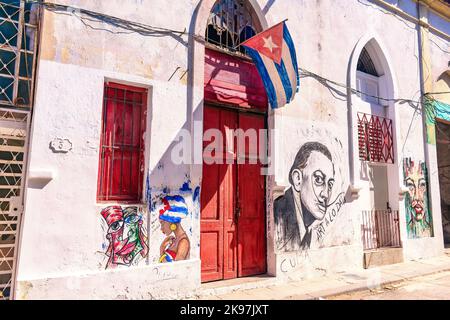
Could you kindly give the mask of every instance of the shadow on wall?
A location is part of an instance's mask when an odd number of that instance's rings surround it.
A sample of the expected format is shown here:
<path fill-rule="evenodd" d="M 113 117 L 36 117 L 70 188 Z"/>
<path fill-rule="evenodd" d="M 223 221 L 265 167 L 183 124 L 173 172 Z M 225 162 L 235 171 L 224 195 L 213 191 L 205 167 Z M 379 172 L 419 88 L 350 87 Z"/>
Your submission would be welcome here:
<path fill-rule="evenodd" d="M 450 245 L 450 124 L 446 124 L 438 121 L 436 123 L 438 164 L 441 201 L 441 206 L 442 218 L 444 241 Z"/>

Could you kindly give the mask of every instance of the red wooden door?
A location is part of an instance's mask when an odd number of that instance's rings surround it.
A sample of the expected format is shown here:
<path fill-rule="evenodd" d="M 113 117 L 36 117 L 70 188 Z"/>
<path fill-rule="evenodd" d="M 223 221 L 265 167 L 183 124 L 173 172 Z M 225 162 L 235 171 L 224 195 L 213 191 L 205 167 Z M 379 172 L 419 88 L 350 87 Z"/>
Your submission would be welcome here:
<path fill-rule="evenodd" d="M 264 273 L 266 269 L 265 246 L 264 179 L 260 171 L 260 164 L 237 164 L 236 142 L 231 150 L 227 150 L 226 137 L 233 139 L 228 129 L 236 129 L 240 127 L 245 130 L 249 128 L 257 129 L 264 128 L 264 117 L 242 114 L 234 110 L 205 106 L 204 115 L 204 131 L 211 129 L 218 129 L 224 138 L 219 154 L 208 152 L 207 147 L 212 141 L 204 141 L 204 157 L 201 202 L 201 236 L 200 240 L 202 268 L 202 281 L 204 282 L 238 277 Z M 224 161 L 220 164 L 211 164 L 209 154 L 213 157 L 219 157 Z M 248 146 L 244 157 L 257 157 L 257 154 L 250 154 Z"/>
<path fill-rule="evenodd" d="M 237 216 L 238 232 L 238 276 L 240 277 L 266 273 L 266 244 L 265 215 L 265 181 L 264 177 L 261 173 L 262 166 L 259 160 L 259 130 L 265 128 L 265 120 L 263 116 L 250 114 L 244 114 L 239 114 L 239 128 L 245 131 L 249 129 L 254 129 L 258 133 L 257 137 L 258 143 L 253 149 L 249 144 L 249 140 L 245 140 L 245 147 L 241 156 L 245 158 L 245 164 L 238 164 L 238 212 Z"/>

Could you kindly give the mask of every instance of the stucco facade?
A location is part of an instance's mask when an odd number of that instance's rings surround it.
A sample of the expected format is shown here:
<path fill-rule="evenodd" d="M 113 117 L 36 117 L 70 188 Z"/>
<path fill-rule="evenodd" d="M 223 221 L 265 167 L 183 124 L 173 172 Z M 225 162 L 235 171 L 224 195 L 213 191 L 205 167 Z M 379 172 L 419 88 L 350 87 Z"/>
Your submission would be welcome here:
<path fill-rule="evenodd" d="M 97 21 L 88 21 L 89 28 L 76 15 L 44 10 L 42 25 L 25 199 L 15 291 L 15 299 L 68 298 L 126 299 L 183 297 L 194 294 L 201 286 L 200 231 L 202 161 L 179 165 L 172 162 L 172 154 L 179 144 L 178 136 L 186 130 L 191 133 L 193 153 L 202 146 L 205 44 L 196 36 L 203 36 L 214 0 L 189 0 L 169 1 L 159 0 L 99 1 L 59 1 L 66 4 L 145 24 L 190 33 L 182 35 L 158 35 L 131 33 Z M 371 210 L 371 190 L 368 165 L 359 159 L 357 113 L 370 111 L 370 106 L 343 87 L 328 87 L 313 77 L 302 77 L 299 92 L 294 100 L 284 108 L 268 112 L 268 127 L 276 132 L 269 142 L 274 170 L 266 179 L 267 274 L 281 281 L 316 277 L 326 273 L 363 269 L 364 248 L 361 238 L 362 210 Z M 440 197 L 435 148 L 426 146 L 425 130 L 420 105 L 392 100 L 399 98 L 420 101 L 422 92 L 421 48 L 416 23 L 386 9 L 376 1 L 309 1 L 287 0 L 248 0 L 264 29 L 286 19 L 296 47 L 299 67 L 355 89 L 358 59 L 363 49 L 369 47 L 379 73 L 384 77 L 387 117 L 393 121 L 394 164 L 386 164 L 389 206 L 393 211 L 399 210 L 402 254 L 404 261 L 442 255 L 444 246 L 440 208 Z M 149 254 L 139 264 L 104 270 L 107 259 L 105 231 L 100 211 L 110 204 L 96 201 L 104 83 L 108 80 L 149 89 L 147 127 L 145 138 L 145 174 L 140 210 L 148 239 Z M 274 200 L 290 189 L 289 172 L 299 147 L 310 142 L 317 142 L 327 146 L 331 153 L 336 174 L 333 190 L 334 205 L 319 243 L 305 251 L 285 251 L 277 249 L 277 226 L 274 220 Z M 433 235 L 414 239 L 408 236 L 405 202 L 404 158 L 427 164 L 429 178 L 430 207 Z M 164 238 L 160 231 L 157 203 L 166 194 L 177 194 L 185 199 L 190 214 L 181 222 L 190 240 L 191 249 L 189 260 L 165 264 L 159 263 L 160 245 Z M 431 77 L 436 81 L 448 69 L 450 21 L 429 9 L 429 23 L 448 37 L 431 32 L 429 41 Z M 413 17 L 418 17 L 417 3 L 413 1 L 387 1 Z M 58 138 L 70 140 L 72 147 L 67 153 L 53 153 L 48 143 Z"/>

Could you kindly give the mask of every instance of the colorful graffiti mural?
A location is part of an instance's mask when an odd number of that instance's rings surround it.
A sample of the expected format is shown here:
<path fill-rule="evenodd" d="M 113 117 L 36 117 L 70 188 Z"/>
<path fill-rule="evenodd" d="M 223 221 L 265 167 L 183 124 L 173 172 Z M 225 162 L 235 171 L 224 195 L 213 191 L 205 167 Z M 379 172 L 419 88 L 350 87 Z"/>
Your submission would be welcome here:
<path fill-rule="evenodd" d="M 181 225 L 181 220 L 189 215 L 189 211 L 185 199 L 181 196 L 177 195 L 175 196 L 167 196 L 162 199 L 163 208 L 159 210 L 159 217 L 161 228 L 160 226 L 161 231 L 166 237 L 160 247 L 160 257 L 159 262 L 162 263 L 185 260 L 189 259 L 190 247 L 190 241 L 185 231 Z"/>
<path fill-rule="evenodd" d="M 149 253 L 149 261 L 156 263 L 171 263 L 186 260 L 197 257 L 197 251 L 191 248 L 197 248 L 199 244 L 199 240 L 195 233 L 195 228 L 199 228 L 192 222 L 199 218 L 200 206 L 200 187 L 192 183 L 188 174 L 181 180 L 177 186 L 168 185 L 164 179 L 154 173 L 153 178 L 148 178 L 147 189 L 147 199 L 149 212 L 150 242 L 158 245 Z M 157 185 L 150 185 L 150 180 Z"/>
<path fill-rule="evenodd" d="M 407 229 L 409 238 L 433 237 L 432 218 L 431 213 L 429 208 L 427 176 L 426 164 L 422 161 L 416 162 L 411 160 L 411 158 L 406 158 L 403 163 L 404 173 L 404 183 L 408 190 L 405 197 L 406 217 Z"/>
<path fill-rule="evenodd" d="M 274 219 L 276 230 L 276 241 L 277 249 L 281 251 L 302 251 L 311 247 L 312 242 L 319 242 L 325 235 L 327 229 L 334 221 L 345 202 L 344 193 L 335 189 L 336 173 L 332 155 L 327 146 L 318 142 L 309 142 L 302 145 L 295 157 L 289 173 L 289 182 L 291 186 L 283 195 L 274 201 Z"/>
<path fill-rule="evenodd" d="M 120 265 L 129 266 L 133 264 L 137 264 L 141 259 L 146 257 L 149 251 L 145 228 L 143 222 L 143 217 L 139 209 L 135 206 L 122 208 L 121 206 L 110 206 L 101 210 L 101 214 L 107 226 L 106 238 L 109 242 L 107 246 L 106 254 L 109 258 L 105 269 L 116 267 Z"/>

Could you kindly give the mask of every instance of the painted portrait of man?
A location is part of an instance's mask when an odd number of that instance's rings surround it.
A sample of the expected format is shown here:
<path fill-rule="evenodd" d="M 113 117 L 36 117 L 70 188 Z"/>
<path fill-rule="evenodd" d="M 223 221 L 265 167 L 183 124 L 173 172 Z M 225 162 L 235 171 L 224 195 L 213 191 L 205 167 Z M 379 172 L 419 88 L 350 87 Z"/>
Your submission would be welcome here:
<path fill-rule="evenodd" d="M 311 244 L 312 232 L 312 227 L 315 222 L 323 220 L 330 205 L 332 192 L 335 181 L 335 170 L 332 156 L 328 148 L 323 144 L 316 142 L 310 142 L 303 145 L 298 152 L 289 173 L 289 180 L 291 187 L 286 191 L 284 195 L 278 198 L 274 202 L 274 218 L 277 231 L 277 248 L 281 251 L 296 251 L 309 248 Z"/>
<path fill-rule="evenodd" d="M 414 238 L 431 237 L 432 235 L 431 215 L 428 206 L 428 191 L 426 173 L 426 167 L 425 163 L 421 162 L 416 163 L 409 158 L 404 159 L 404 164 L 405 186 L 407 187 L 408 191 L 405 198 L 406 216 L 408 235 L 409 238 Z"/>
<path fill-rule="evenodd" d="M 119 206 L 111 206 L 102 210 L 101 213 L 108 227 L 106 238 L 107 238 L 109 242 L 106 254 L 109 258 L 106 267 L 106 269 L 120 265 L 130 266 L 139 255 L 143 258 L 147 256 L 148 252 L 147 238 L 144 231 L 142 217 L 139 213 L 137 207 L 128 207 L 123 209 Z"/>

